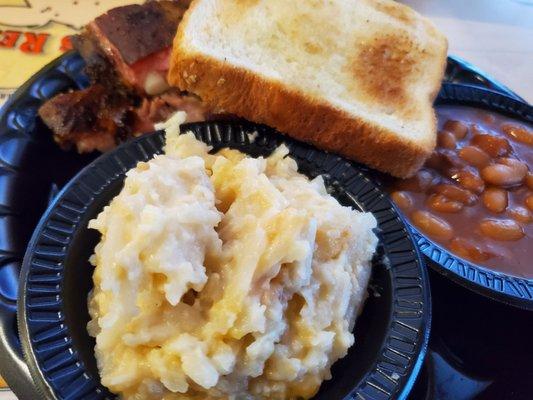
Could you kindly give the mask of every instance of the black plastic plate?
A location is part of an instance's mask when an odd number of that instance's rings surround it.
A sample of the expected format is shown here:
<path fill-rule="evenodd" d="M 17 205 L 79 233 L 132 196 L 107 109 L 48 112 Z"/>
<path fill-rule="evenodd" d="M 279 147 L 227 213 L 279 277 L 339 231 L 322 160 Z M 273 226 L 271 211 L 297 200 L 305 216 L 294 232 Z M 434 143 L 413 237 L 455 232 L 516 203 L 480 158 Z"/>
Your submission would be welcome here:
<path fill-rule="evenodd" d="M 70 52 L 49 64 L 23 85 L 0 110 L 0 244 L 0 373 L 6 380 L 19 398 L 30 399 L 40 398 L 34 391 L 32 380 L 21 354 L 16 324 L 16 309 L 18 278 L 22 258 L 31 234 L 48 203 L 73 175 L 95 158 L 95 155 L 80 156 L 74 152 L 62 152 L 53 142 L 49 131 L 36 116 L 37 109 L 46 100 L 61 92 L 87 86 L 88 80 L 83 71 L 84 63 L 77 53 Z M 466 83 L 481 86 L 504 93 L 518 100 L 523 100 L 507 88 L 458 57 L 449 56 L 444 82 Z M 439 268 L 448 275 L 460 277 L 455 272 Z"/>
<path fill-rule="evenodd" d="M 199 139 L 213 146 L 215 150 L 224 147 L 236 148 L 254 156 L 267 155 L 282 142 L 287 145 L 301 172 L 311 177 L 323 174 L 328 189 L 342 204 L 374 213 L 379 225 L 380 253 L 373 262 L 373 275 L 370 286 L 377 291 L 370 295 L 355 331 L 356 343 L 347 356 L 335 365 L 332 380 L 324 384 L 316 399 L 370 398 L 375 399 L 404 398 L 409 391 L 419 370 L 428 342 L 430 319 L 429 286 L 425 269 L 405 225 L 388 199 L 357 166 L 341 158 L 288 139 L 269 128 L 252 124 L 222 122 L 192 124 L 188 126 Z M 98 240 L 97 232 L 87 229 L 87 225 L 120 190 L 127 170 L 161 152 L 164 134 L 157 133 L 136 139 L 99 158 L 85 169 L 66 186 L 43 216 L 28 247 L 20 278 L 19 326 L 22 344 L 31 374 L 40 392 L 48 398 L 112 398 L 99 383 L 93 352 L 94 342 L 85 331 L 88 320 L 87 296 L 92 284 L 92 266 L 87 262 Z M 247 133 L 258 132 L 257 140 L 250 142 Z"/>

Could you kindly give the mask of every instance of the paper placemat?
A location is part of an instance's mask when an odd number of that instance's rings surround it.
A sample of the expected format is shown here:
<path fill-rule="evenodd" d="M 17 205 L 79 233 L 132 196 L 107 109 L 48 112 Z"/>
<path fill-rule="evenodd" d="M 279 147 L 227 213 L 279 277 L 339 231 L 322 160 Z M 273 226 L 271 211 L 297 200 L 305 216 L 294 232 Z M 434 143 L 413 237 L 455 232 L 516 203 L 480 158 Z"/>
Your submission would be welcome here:
<path fill-rule="evenodd" d="M 77 33 L 85 24 L 109 9 L 123 5 L 144 2 L 131 0 L 0 0 L 0 105 L 22 84 L 45 65 L 63 53 L 71 48 L 70 35 Z"/>

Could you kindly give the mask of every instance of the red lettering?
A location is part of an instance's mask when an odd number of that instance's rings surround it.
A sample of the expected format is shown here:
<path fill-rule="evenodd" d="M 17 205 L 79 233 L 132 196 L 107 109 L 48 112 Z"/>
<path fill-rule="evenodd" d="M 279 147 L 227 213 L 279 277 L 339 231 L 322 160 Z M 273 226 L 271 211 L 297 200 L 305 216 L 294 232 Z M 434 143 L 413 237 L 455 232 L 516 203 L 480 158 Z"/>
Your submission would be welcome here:
<path fill-rule="evenodd" d="M 15 47 L 16 43 L 19 38 L 21 34 L 21 32 L 17 31 L 5 31 L 1 37 L 0 35 L 0 47 L 12 48 Z M 0 34 L 2 33 L 0 30 Z"/>
<path fill-rule="evenodd" d="M 24 32 L 25 41 L 20 45 L 20 50 L 26 53 L 33 53 L 35 54 L 43 52 L 43 48 L 50 34 L 44 33 L 36 34 L 32 32 Z"/>
<path fill-rule="evenodd" d="M 61 41 L 60 51 L 65 52 L 71 50 L 73 47 L 70 34 L 69 36 L 64 36 Z"/>

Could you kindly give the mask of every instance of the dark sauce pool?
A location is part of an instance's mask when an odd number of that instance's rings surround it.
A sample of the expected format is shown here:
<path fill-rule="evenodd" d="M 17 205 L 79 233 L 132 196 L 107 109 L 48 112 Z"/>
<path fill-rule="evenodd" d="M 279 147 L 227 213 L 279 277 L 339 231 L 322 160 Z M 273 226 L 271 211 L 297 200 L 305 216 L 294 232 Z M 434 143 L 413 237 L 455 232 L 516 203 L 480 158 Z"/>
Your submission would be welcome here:
<path fill-rule="evenodd" d="M 529 125 L 492 112 L 463 106 L 442 106 L 437 108 L 438 120 L 438 146 L 423 168 L 412 178 L 405 180 L 391 180 L 387 182 L 387 187 L 393 199 L 413 225 L 432 239 L 456 255 L 490 269 L 525 278 L 533 278 L 533 175 L 530 171 L 533 167 L 533 128 Z"/>

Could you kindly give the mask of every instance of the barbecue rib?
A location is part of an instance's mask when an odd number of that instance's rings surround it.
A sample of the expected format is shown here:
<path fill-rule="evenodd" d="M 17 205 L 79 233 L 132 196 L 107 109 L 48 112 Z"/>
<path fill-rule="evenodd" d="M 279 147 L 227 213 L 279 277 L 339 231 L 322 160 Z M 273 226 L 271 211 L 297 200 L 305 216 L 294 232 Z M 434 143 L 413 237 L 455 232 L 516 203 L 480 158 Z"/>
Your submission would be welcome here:
<path fill-rule="evenodd" d="M 39 111 L 41 118 L 54 134 L 54 139 L 64 150 L 75 146 L 80 153 L 109 150 L 122 141 L 134 135 L 153 130 L 154 123 L 167 119 L 176 110 L 188 111 L 188 122 L 205 120 L 208 112 L 198 98 L 170 89 L 166 81 L 171 45 L 178 25 L 191 0 L 163 1 L 148 1 L 142 5 L 130 5 L 113 9 L 98 17 L 86 26 L 82 33 L 73 38 L 73 44 L 86 62 L 86 70 L 92 85 L 86 89 L 57 95 L 42 106 Z"/>
<path fill-rule="evenodd" d="M 94 150 L 106 151 L 114 147 L 121 136 L 124 137 L 127 133 L 127 117 L 129 105 L 125 96 L 111 96 L 104 86 L 95 84 L 86 89 L 57 95 L 42 106 L 39 111 L 40 116 L 53 131 L 56 143 L 64 150 L 68 150 L 72 144 L 76 144 L 78 151 L 82 153 Z"/>
<path fill-rule="evenodd" d="M 130 5 L 113 9 L 89 23 L 82 33 L 74 39 L 74 45 L 86 61 L 88 74 L 93 81 L 106 85 L 110 84 L 114 87 L 119 82 L 129 89 L 142 95 L 146 93 L 150 95 L 158 94 L 166 89 L 166 72 L 168 68 L 169 55 L 175 33 L 184 13 L 188 6 L 188 1 L 153 1 L 140 5 Z M 109 79 L 109 72 L 113 72 L 115 79 Z M 153 84 L 159 82 L 160 86 Z"/>

